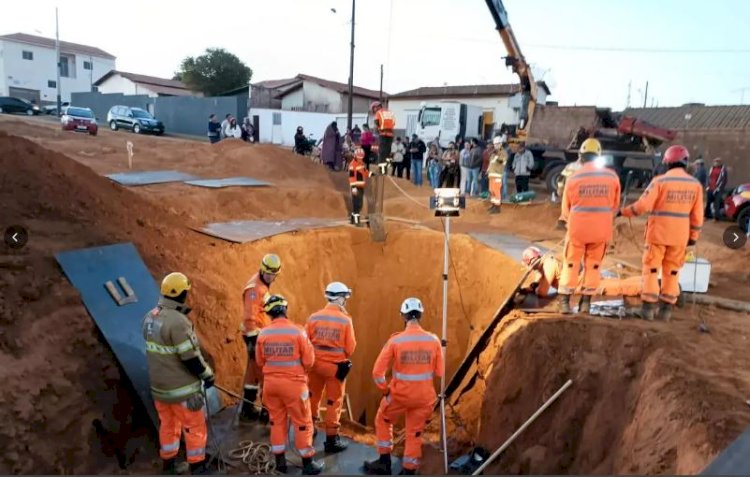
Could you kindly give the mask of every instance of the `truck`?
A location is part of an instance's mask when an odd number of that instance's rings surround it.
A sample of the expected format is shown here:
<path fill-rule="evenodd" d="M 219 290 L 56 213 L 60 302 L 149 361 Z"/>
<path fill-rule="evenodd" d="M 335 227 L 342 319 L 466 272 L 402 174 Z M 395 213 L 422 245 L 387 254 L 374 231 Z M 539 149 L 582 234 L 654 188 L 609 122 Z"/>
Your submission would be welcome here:
<path fill-rule="evenodd" d="M 437 103 L 422 103 L 418 116 L 417 135 L 428 144 L 437 139 L 440 147 L 444 149 L 458 136 L 465 138 L 480 138 L 483 134 L 484 127 L 483 122 L 483 111 L 481 107 L 453 101 L 442 101 Z"/>

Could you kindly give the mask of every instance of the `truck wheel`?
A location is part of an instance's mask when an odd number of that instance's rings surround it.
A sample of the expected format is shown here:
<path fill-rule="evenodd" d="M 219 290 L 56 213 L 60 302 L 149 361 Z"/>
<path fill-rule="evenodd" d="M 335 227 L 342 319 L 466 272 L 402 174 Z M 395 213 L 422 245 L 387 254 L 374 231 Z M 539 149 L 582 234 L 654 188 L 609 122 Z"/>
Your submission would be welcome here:
<path fill-rule="evenodd" d="M 558 179 L 566 165 L 561 163 L 554 166 L 550 167 L 545 176 L 545 180 L 547 191 L 551 194 L 557 190 L 557 183 Z"/>
<path fill-rule="evenodd" d="M 750 225 L 750 206 L 746 206 L 737 216 L 737 223 L 739 227 L 747 233 Z"/>

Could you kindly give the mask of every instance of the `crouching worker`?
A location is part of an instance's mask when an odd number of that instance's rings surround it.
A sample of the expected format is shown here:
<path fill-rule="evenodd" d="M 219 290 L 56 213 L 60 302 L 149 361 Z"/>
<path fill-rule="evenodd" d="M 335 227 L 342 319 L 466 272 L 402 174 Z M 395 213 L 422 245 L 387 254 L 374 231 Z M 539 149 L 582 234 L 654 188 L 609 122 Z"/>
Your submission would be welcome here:
<path fill-rule="evenodd" d="M 314 364 L 314 353 L 312 345 L 303 328 L 295 324 L 287 318 L 287 302 L 282 295 L 271 295 L 264 302 L 265 313 L 270 317 L 271 323 L 260 331 L 257 341 L 255 361 L 262 370 L 264 381 L 262 392 L 262 402 L 270 413 L 272 451 L 276 459 L 276 470 L 286 474 L 287 468 L 285 453 L 289 418 L 294 428 L 295 444 L 303 462 L 303 475 L 317 475 L 322 471 L 323 465 L 313 460 L 315 452 L 313 445 L 313 426 L 307 382 L 307 372 Z"/>
<path fill-rule="evenodd" d="M 562 269 L 562 264 L 560 260 L 551 255 L 542 255 L 541 251 L 538 247 L 531 246 L 524 250 L 522 254 L 522 264 L 533 271 L 529 284 L 521 291 L 530 294 L 534 294 L 541 298 L 548 298 L 552 295 L 551 288 L 558 288 Z"/>
<path fill-rule="evenodd" d="M 432 414 L 437 398 L 432 378 L 443 376 L 444 368 L 441 344 L 437 336 L 424 330 L 419 323 L 424 311 L 421 301 L 416 298 L 406 298 L 401 307 L 401 315 L 406 325 L 404 331 L 392 335 L 378 356 L 373 369 L 373 376 L 375 383 L 384 394 L 375 421 L 379 460 L 364 463 L 367 474 L 387 475 L 391 473 L 391 454 L 393 447 L 393 424 L 401 415 L 405 414 L 406 443 L 403 459 L 403 474 L 410 475 L 416 474 L 422 455 L 422 434 Z M 389 384 L 386 379 L 386 373 L 390 368 L 392 377 Z"/>
<path fill-rule="evenodd" d="M 175 272 L 166 276 L 161 283 L 161 297 L 157 306 L 145 316 L 142 327 L 145 343 L 151 390 L 160 423 L 159 428 L 160 456 L 163 461 L 163 471 L 167 474 L 176 474 L 176 457 L 178 453 L 182 434 L 185 438 L 187 459 L 192 474 L 211 474 L 206 464 L 206 453 L 207 431 L 204 396 L 204 389 L 214 385 L 214 373 L 204 360 L 191 322 L 187 317 L 190 311 L 185 302 L 192 285 L 184 274 Z"/>
<path fill-rule="evenodd" d="M 315 362 L 309 376 L 309 386 L 311 394 L 311 409 L 313 420 L 317 420 L 322 393 L 325 388 L 326 400 L 325 424 L 326 436 L 324 450 L 328 453 L 336 453 L 347 449 L 348 445 L 339 438 L 340 417 L 345 389 L 345 380 L 352 366 L 351 357 L 356 347 L 356 343 L 352 321 L 345 308 L 346 301 L 351 295 L 351 290 L 342 282 L 332 282 L 325 288 L 325 297 L 328 303 L 323 309 L 311 315 L 307 321 L 306 330 L 314 348 Z"/>

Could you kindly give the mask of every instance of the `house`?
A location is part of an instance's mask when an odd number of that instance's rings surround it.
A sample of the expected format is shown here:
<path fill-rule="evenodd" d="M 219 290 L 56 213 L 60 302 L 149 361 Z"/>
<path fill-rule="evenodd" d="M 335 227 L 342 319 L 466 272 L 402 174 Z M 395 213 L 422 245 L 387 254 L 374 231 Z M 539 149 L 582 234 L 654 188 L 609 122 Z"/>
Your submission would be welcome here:
<path fill-rule="evenodd" d="M 484 117 L 485 135 L 489 135 L 503 124 L 518 124 L 519 112 L 522 102 L 520 84 L 491 84 L 487 85 L 471 85 L 428 87 L 422 87 L 388 96 L 388 108 L 395 114 L 397 126 L 409 135 L 416 131 L 419 112 L 423 103 L 432 104 L 444 101 L 453 101 L 482 107 L 484 111 Z M 545 104 L 547 98 L 551 93 L 546 83 L 542 81 L 538 83 L 538 104 Z"/>
<path fill-rule="evenodd" d="M 319 78 L 304 74 L 299 74 L 293 78 L 265 81 L 252 84 L 250 88 L 251 101 L 251 107 L 288 110 L 293 111 L 318 112 L 333 114 L 339 114 L 348 112 L 348 84 Z M 380 98 L 380 92 L 360 87 L 353 86 L 353 113 L 367 113 L 372 102 Z"/>
<path fill-rule="evenodd" d="M 146 95 L 150 97 L 171 96 L 200 96 L 187 88 L 181 81 L 150 76 L 114 70 L 111 70 L 95 82 L 94 85 L 100 93 L 106 94 L 113 93 L 119 93 L 127 95 Z"/>
<path fill-rule="evenodd" d="M 54 103 L 57 99 L 57 57 L 54 39 L 20 33 L 0 35 L 0 96 L 13 96 L 27 99 L 40 105 Z M 70 93 L 91 91 L 94 84 L 104 75 L 115 68 L 115 56 L 95 47 L 60 40 L 60 93 L 63 101 L 70 101 Z"/>

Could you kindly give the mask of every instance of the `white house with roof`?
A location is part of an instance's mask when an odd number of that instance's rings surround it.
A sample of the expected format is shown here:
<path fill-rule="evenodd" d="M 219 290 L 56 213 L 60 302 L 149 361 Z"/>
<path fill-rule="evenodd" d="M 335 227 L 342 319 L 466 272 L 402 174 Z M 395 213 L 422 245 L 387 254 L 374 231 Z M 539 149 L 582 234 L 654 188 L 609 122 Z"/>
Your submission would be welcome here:
<path fill-rule="evenodd" d="M 14 96 L 30 100 L 40 105 L 54 103 L 57 97 L 57 59 L 54 39 L 21 33 L 0 35 L 0 96 Z M 96 81 L 115 68 L 115 56 L 96 47 L 63 41 L 60 41 L 60 81 L 62 101 L 70 101 L 70 93 L 91 91 Z"/>
<path fill-rule="evenodd" d="M 94 84 L 98 92 L 105 94 L 112 93 L 119 93 L 127 95 L 148 95 L 149 97 L 172 96 L 202 96 L 198 93 L 194 93 L 185 86 L 181 81 L 113 70 L 112 70 L 99 79 Z"/>
<path fill-rule="evenodd" d="M 522 104 L 520 84 L 490 84 L 486 85 L 466 85 L 454 86 L 422 87 L 388 96 L 388 107 L 396 116 L 397 129 L 401 130 L 410 135 L 416 131 L 419 112 L 423 103 L 428 105 L 444 101 L 453 101 L 481 107 L 484 112 L 485 135 L 490 136 L 493 130 L 498 130 L 502 124 L 517 125 L 519 120 L 519 112 Z M 546 83 L 542 81 L 538 83 L 538 104 L 545 104 L 547 98 L 551 93 Z"/>

